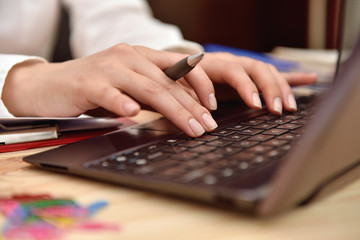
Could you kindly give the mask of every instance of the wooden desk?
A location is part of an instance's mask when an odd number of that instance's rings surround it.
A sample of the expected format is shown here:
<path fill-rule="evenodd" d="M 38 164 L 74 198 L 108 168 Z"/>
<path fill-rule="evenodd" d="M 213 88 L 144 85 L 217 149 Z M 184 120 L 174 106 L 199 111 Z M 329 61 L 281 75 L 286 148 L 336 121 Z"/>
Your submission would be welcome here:
<path fill-rule="evenodd" d="M 150 239 L 161 240 L 182 240 L 186 239 L 223 240 L 261 240 L 278 239 L 307 240 L 311 239 L 324 240 L 360 240 L 360 180 L 325 199 L 309 206 L 297 209 L 278 217 L 264 220 L 249 218 L 240 214 L 214 208 L 186 201 L 169 198 L 143 191 L 130 189 L 109 184 L 67 175 L 64 175 L 37 169 L 22 161 L 22 156 L 46 149 L 37 149 L 35 150 L 12 153 L 0 154 L 0 195 L 24 194 L 22 193 L 35 194 L 47 193 L 57 197 L 70 197 L 85 205 L 95 201 L 103 199 L 109 202 L 109 206 L 105 208 L 96 215 L 95 219 L 100 221 L 117 223 L 123 228 L 118 232 L 84 233 L 76 232 L 68 233 L 64 239 L 115 239 L 138 240 Z M 143 114 L 134 120 L 141 121 L 143 116 L 148 119 L 159 115 Z M 0 215 L 0 225 L 4 223 L 4 218 Z"/>

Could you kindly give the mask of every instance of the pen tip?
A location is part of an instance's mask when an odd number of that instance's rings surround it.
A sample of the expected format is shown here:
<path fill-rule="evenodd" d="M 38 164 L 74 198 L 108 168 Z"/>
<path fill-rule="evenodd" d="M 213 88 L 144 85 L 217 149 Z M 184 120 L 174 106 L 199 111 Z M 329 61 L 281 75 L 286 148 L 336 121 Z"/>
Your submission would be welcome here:
<path fill-rule="evenodd" d="M 199 53 L 189 56 L 187 60 L 188 64 L 192 67 L 196 66 L 196 63 L 197 65 L 199 61 L 200 62 L 204 56 L 204 52 L 199 52 Z"/>

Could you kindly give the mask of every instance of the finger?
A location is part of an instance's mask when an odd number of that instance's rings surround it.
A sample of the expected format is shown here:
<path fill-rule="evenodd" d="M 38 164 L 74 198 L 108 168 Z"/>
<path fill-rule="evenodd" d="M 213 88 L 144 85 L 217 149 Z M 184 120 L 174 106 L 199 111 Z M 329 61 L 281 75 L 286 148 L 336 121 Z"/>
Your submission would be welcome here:
<path fill-rule="evenodd" d="M 159 91 L 157 86 L 149 88 L 144 84 L 140 84 L 136 81 L 133 81 L 134 84 L 124 90 L 138 100 L 150 106 L 154 109 L 162 114 L 187 134 L 190 136 L 195 137 L 202 135 L 205 131 L 201 124 L 182 106 L 168 93 Z M 89 101 L 96 106 L 100 106 L 119 115 L 124 115 L 124 111 L 126 111 L 126 106 L 124 106 L 124 96 L 116 87 L 109 85 L 108 86 L 93 88 L 87 90 L 87 96 L 89 96 Z M 145 77 L 139 75 L 138 78 L 140 79 Z"/>
<path fill-rule="evenodd" d="M 193 97 L 186 91 L 175 81 L 169 79 L 156 65 L 149 61 L 142 61 L 141 68 L 134 66 L 134 70 L 142 75 L 147 76 L 151 83 L 149 83 L 149 88 L 151 88 L 151 85 L 159 84 L 162 86 L 161 91 L 165 91 L 172 95 L 172 96 L 200 122 L 206 131 L 210 131 L 214 130 L 217 126 L 216 122 L 213 119 L 207 109 L 200 105 L 198 101 L 197 101 L 199 96 L 200 102 L 206 101 L 208 106 L 209 105 L 216 110 L 216 101 L 214 91 L 211 80 L 208 78 L 201 68 L 193 73 L 193 75 L 189 76 L 189 80 L 188 82 L 191 87 L 191 84 L 196 85 L 194 90 L 197 96 L 198 97 Z M 127 86 L 120 86 L 119 89 L 125 89 Z M 134 96 L 135 92 L 130 95 Z M 191 95 L 194 91 L 190 91 Z M 209 94 L 208 92 L 212 92 Z"/>
<path fill-rule="evenodd" d="M 112 78 L 111 82 L 114 87 L 121 89 L 136 99 L 150 106 L 161 113 L 176 125 L 189 134 L 196 135 L 202 134 L 204 130 L 210 131 L 218 126 L 209 113 L 207 109 L 202 106 L 191 97 L 180 85 L 166 77 L 162 70 L 154 63 L 131 49 L 127 49 L 132 54 L 132 58 L 126 64 L 126 68 L 131 69 L 130 71 L 117 72 L 118 78 Z M 153 59 L 156 55 L 160 59 L 165 59 L 173 57 L 179 57 L 179 54 L 158 51 L 149 49 L 142 47 L 140 51 L 149 51 Z M 187 111 L 186 115 L 178 114 Z M 184 121 L 187 115 L 189 121 Z M 174 62 L 178 62 L 177 58 Z M 187 126 L 183 126 L 188 122 Z M 201 125 L 201 128 L 196 127 Z M 190 115 L 192 120 L 190 121 Z"/>
<path fill-rule="evenodd" d="M 218 126 L 211 116 L 207 109 L 202 106 L 191 97 L 175 82 L 170 82 L 171 84 L 166 88 L 161 84 L 139 74 L 133 72 L 128 76 L 132 84 L 126 84 L 126 82 L 120 82 L 118 87 L 122 89 L 130 95 L 139 101 L 149 105 L 154 109 L 162 114 L 187 134 L 194 137 L 202 135 L 206 129 L 206 131 L 211 131 Z"/>
<path fill-rule="evenodd" d="M 90 96 L 89 99 L 94 105 L 100 106 L 108 110 L 121 116 L 135 116 L 140 110 L 140 105 L 128 96 L 122 93 L 117 89 L 109 85 L 107 87 L 106 85 L 102 87 L 97 86 L 96 89 L 90 90 L 92 92 L 87 96 Z"/>
<path fill-rule="evenodd" d="M 214 88 L 212 82 L 209 78 L 205 72 L 200 66 L 197 66 L 184 76 L 184 78 L 194 90 L 196 94 L 198 99 L 200 99 L 201 104 L 210 110 L 217 110 L 217 101 L 216 101 Z M 153 63 L 159 68 L 164 70 L 187 56 L 187 55 L 175 53 L 168 52 L 152 51 L 150 55 L 147 50 L 141 47 L 136 48 L 149 59 Z M 155 72 L 150 72 L 145 75 L 150 78 L 154 79 Z M 165 76 L 164 72 L 161 74 Z"/>
<path fill-rule="evenodd" d="M 246 71 L 254 82 L 260 91 L 263 95 L 266 104 L 269 111 L 274 114 L 281 114 L 283 109 L 282 105 L 282 101 L 283 97 L 280 88 L 279 84 L 268 65 L 260 61 L 255 61 L 249 66 L 248 64 Z"/>
<path fill-rule="evenodd" d="M 263 108 L 259 97 L 259 93 L 257 87 L 245 71 L 241 64 L 232 62 L 222 61 L 217 64 L 218 69 L 226 69 L 223 71 L 221 71 L 221 75 L 217 75 L 217 79 L 221 79 L 221 82 L 225 82 L 237 91 L 240 96 L 248 106 L 257 109 Z"/>
<path fill-rule="evenodd" d="M 196 101 L 200 104 L 201 104 L 200 100 L 196 94 L 194 90 L 184 78 L 180 78 L 182 79 L 177 80 L 177 83 L 182 86 L 183 89 Z"/>
<path fill-rule="evenodd" d="M 194 90 L 199 99 L 203 106 L 210 110 L 216 110 L 217 108 L 217 100 L 216 100 L 214 87 L 212 82 L 206 74 L 204 70 L 199 66 L 195 68 L 185 76 L 185 78 L 190 85 Z"/>
<path fill-rule="evenodd" d="M 306 73 L 293 72 L 289 73 L 281 73 L 281 74 L 287 81 L 291 86 L 304 85 L 312 84 L 316 83 L 317 79 L 317 74 L 315 73 Z"/>
<path fill-rule="evenodd" d="M 281 92 L 283 97 L 282 99 L 284 106 L 287 111 L 293 111 L 297 110 L 297 106 L 294 95 L 288 83 L 284 77 L 280 74 L 274 66 L 269 64 L 269 66 L 268 64 L 270 70 L 277 81 Z"/>
<path fill-rule="evenodd" d="M 211 116 L 211 115 L 208 110 L 197 101 L 193 98 L 185 91 L 180 87 L 176 83 L 175 86 L 167 90 L 182 106 L 195 116 L 197 120 L 201 123 L 206 131 L 210 131 L 214 130 L 217 126 L 216 122 L 215 121 Z"/>

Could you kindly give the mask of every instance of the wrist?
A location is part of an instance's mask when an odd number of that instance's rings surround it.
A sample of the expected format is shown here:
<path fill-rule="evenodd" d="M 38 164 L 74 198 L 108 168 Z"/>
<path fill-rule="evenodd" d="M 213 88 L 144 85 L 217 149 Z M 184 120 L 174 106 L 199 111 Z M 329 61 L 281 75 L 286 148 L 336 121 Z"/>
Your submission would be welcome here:
<path fill-rule="evenodd" d="M 44 62 L 39 60 L 35 60 L 31 59 L 17 64 L 12 67 L 6 76 L 2 92 L 1 98 L 5 106 L 10 113 L 15 116 L 36 116 L 36 114 L 33 110 L 34 103 L 33 98 L 35 85 L 31 80 L 34 79 L 34 75 L 38 66 L 44 64 Z"/>

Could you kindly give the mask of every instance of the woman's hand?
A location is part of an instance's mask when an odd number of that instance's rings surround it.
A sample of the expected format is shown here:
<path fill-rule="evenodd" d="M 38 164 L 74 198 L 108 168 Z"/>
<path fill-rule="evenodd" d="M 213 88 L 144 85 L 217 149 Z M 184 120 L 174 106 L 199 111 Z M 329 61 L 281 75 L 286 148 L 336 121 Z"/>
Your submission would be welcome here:
<path fill-rule="evenodd" d="M 237 56 L 227 53 L 207 53 L 204 59 L 200 64 L 214 84 L 225 84 L 233 88 L 249 107 L 254 108 L 260 108 L 262 107 L 258 92 L 261 92 L 268 109 L 272 114 L 282 114 L 283 107 L 288 111 L 293 111 L 297 109 L 296 102 L 290 86 L 309 84 L 315 83 L 317 79 L 316 74 L 294 73 L 279 73 L 273 65 L 267 64 L 250 58 Z M 217 91 L 217 98 L 229 98 L 231 91 L 227 90 L 221 92 L 223 96 Z"/>
<path fill-rule="evenodd" d="M 124 44 L 120 44 L 103 51 L 87 57 L 60 63 L 27 62 L 14 66 L 6 79 L 3 91 L 2 98 L 9 111 L 16 116 L 55 116 L 60 117 L 77 116 L 89 110 L 101 107 L 120 116 L 135 116 L 140 110 L 139 102 L 146 104 L 162 114 L 190 136 L 198 136 L 217 127 L 209 111 L 216 108 L 213 84 L 201 68 L 195 68 L 183 79 L 176 82 L 168 78 L 162 71 L 187 55 L 155 50 L 140 46 L 134 47 Z"/>

